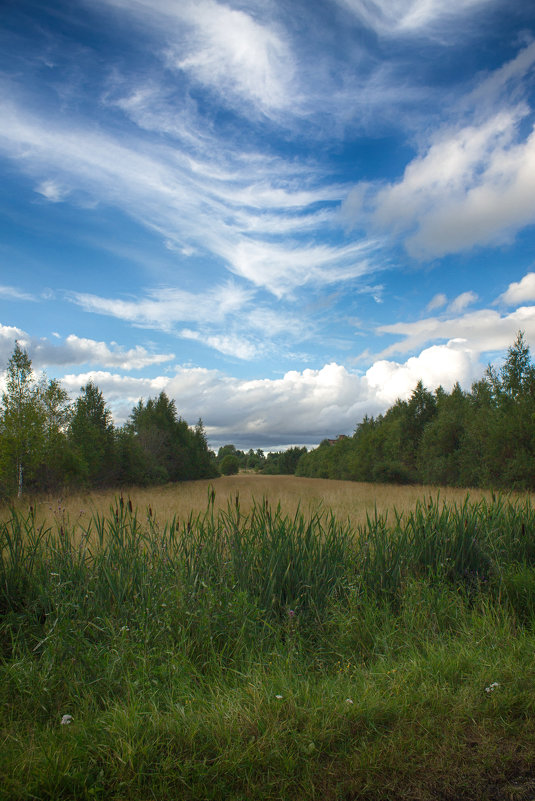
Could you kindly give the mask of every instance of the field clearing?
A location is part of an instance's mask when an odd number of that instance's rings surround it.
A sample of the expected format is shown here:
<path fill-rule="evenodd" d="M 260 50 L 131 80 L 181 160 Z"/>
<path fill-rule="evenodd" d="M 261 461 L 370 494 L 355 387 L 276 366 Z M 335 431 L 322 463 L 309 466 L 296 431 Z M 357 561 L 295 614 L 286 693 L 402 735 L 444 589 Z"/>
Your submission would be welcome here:
<path fill-rule="evenodd" d="M 212 489 L 215 493 L 214 510 L 224 509 L 238 497 L 241 511 L 247 514 L 255 503 L 261 503 L 265 498 L 273 509 L 280 503 L 282 512 L 293 516 L 298 510 L 307 517 L 319 511 L 332 511 L 339 520 L 348 521 L 355 528 L 366 523 L 367 515 L 374 516 L 375 510 L 392 518 L 394 509 L 400 512 L 410 512 L 418 501 L 438 498 L 447 504 L 462 504 L 468 494 L 473 502 L 491 498 L 492 492 L 488 490 L 412 485 L 408 486 L 356 482 L 277 475 L 267 476 L 249 473 L 241 473 L 235 476 L 165 485 L 160 487 L 117 489 L 31 499 L 27 497 L 15 503 L 15 508 L 25 512 L 31 504 L 35 511 L 37 520 L 53 527 L 62 525 L 83 526 L 96 514 L 107 516 L 122 494 L 125 504 L 130 500 L 140 518 L 151 513 L 152 517 L 161 522 L 169 521 L 175 516 L 180 520 L 205 512 Z M 0 511 L 1 519 L 9 518 L 9 509 L 7 505 Z M 517 493 L 514 497 L 526 497 Z"/>
<path fill-rule="evenodd" d="M 535 752 L 535 513 L 528 495 L 509 499 L 478 491 L 466 503 L 466 491 L 249 475 L 122 493 L 104 492 L 59 499 L 25 499 L 0 526 L 0 801 L 142 801 L 179 798 L 183 801 L 311 801 L 416 801 L 528 801 L 533 800 Z M 375 507 L 383 515 L 395 507 L 404 517 L 375 517 Z M 313 514 L 331 508 L 335 516 Z"/>

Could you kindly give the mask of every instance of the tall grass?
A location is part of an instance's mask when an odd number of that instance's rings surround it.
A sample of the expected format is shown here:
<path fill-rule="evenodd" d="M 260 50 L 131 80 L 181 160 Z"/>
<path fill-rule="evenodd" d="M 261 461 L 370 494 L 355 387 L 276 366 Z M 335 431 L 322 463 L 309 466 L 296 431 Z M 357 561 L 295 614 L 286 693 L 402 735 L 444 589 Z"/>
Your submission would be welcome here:
<path fill-rule="evenodd" d="M 331 509 L 339 520 L 348 520 L 352 526 L 365 525 L 367 515 L 373 515 L 376 508 L 380 513 L 411 512 L 418 500 L 437 496 L 437 487 L 389 485 L 305 478 L 292 476 L 269 476 L 239 473 L 239 475 L 219 477 L 216 481 L 201 480 L 148 488 L 131 487 L 124 491 L 125 502 L 130 500 L 135 508 L 145 511 L 150 507 L 159 520 L 170 520 L 175 516 L 181 519 L 204 513 L 208 491 L 215 487 L 214 509 L 225 511 L 229 502 L 239 493 L 241 511 L 248 513 L 258 499 L 267 498 L 271 507 L 276 508 L 279 504 L 284 512 L 292 516 L 299 510 L 308 516 L 322 509 Z M 119 490 L 101 490 L 64 496 L 42 496 L 29 500 L 15 501 L 15 508 L 25 512 L 30 501 L 40 523 L 54 527 L 62 524 L 77 527 L 96 514 L 106 517 L 118 494 Z M 450 504 L 462 504 L 466 495 L 465 489 L 446 487 L 440 490 L 440 498 Z M 491 492 L 486 490 L 470 490 L 472 500 L 491 499 Z M 9 519 L 11 509 L 7 506 L 0 506 L 0 521 Z"/>
<path fill-rule="evenodd" d="M 447 505 L 435 497 L 390 517 L 377 511 L 356 529 L 327 511 L 286 512 L 263 499 L 243 506 L 237 494 L 221 509 L 211 488 L 204 511 L 159 519 L 151 505 L 141 512 L 119 496 L 105 515 L 99 512 L 70 526 L 64 514 L 52 524 L 39 523 L 35 509 L 15 510 L 0 526 L 0 799 L 104 798 L 108 799 L 307 798 L 482 798 L 489 782 L 521 781 L 535 753 L 531 716 L 534 709 L 535 514 L 528 500 L 492 498 Z M 73 724 L 60 725 L 63 714 L 73 715 Z"/>

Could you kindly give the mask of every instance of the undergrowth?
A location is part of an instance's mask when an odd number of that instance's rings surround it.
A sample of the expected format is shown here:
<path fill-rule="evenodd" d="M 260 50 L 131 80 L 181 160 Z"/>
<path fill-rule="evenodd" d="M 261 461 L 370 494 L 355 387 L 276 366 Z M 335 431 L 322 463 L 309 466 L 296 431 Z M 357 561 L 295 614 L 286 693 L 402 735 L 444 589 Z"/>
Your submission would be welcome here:
<path fill-rule="evenodd" d="M 33 509 L 15 512 L 0 527 L 0 799 L 235 799 L 473 799 L 529 796 L 535 744 L 534 705 L 535 515 L 529 502 L 487 501 L 449 505 L 432 499 L 390 520 L 376 513 L 356 531 L 328 512 L 288 516 L 263 500 L 243 514 L 237 496 L 224 511 L 216 510 L 211 489 L 205 513 L 159 521 L 149 508 L 141 513 L 119 497 L 107 515 L 94 515 L 76 535 L 66 520 L 51 528 L 38 523 Z"/>

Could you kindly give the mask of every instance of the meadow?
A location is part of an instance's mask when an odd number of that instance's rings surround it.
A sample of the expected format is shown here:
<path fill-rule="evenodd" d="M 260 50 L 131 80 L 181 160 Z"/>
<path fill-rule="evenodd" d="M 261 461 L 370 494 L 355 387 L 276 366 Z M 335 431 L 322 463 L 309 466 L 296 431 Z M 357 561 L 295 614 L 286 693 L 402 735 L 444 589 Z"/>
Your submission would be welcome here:
<path fill-rule="evenodd" d="M 220 477 L 216 480 L 210 479 L 147 487 L 72 493 L 64 496 L 53 494 L 27 498 L 0 507 L 0 520 L 8 518 L 13 507 L 24 513 L 31 505 L 39 522 L 51 526 L 66 525 L 83 528 L 92 516 L 108 514 L 122 494 L 125 503 L 129 502 L 143 515 L 151 514 L 158 520 L 170 520 L 175 516 L 180 520 L 205 512 L 212 490 L 215 490 L 214 509 L 225 511 L 230 500 L 234 503 L 237 495 L 243 512 L 249 512 L 255 503 L 266 499 L 272 508 L 279 506 L 284 513 L 294 515 L 298 510 L 307 515 L 330 509 L 340 521 L 349 521 L 354 528 L 365 524 L 367 515 L 373 515 L 376 509 L 381 515 L 392 515 L 395 509 L 400 512 L 413 510 L 418 500 L 439 498 L 452 504 L 461 504 L 467 496 L 467 490 L 448 487 L 439 489 L 417 485 L 408 486 L 298 477 L 283 475 L 263 475 L 250 472 L 242 472 L 237 475 Z M 491 490 L 473 489 L 469 492 L 472 500 L 491 499 Z M 507 497 L 524 497 L 511 494 Z"/>
<path fill-rule="evenodd" d="M 420 799 L 531 799 L 535 793 L 535 627 L 535 515 L 529 496 L 370 485 L 275 476 L 243 476 L 125 492 L 29 499 L 0 511 L 0 798 L 9 801 L 36 799 L 237 799 L 340 799 Z"/>

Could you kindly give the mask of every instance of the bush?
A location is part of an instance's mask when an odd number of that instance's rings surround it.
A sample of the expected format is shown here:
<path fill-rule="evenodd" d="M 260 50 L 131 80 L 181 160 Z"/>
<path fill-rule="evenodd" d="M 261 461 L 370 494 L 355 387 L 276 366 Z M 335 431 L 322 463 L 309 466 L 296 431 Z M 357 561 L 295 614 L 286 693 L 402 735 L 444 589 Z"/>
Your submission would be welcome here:
<path fill-rule="evenodd" d="M 219 466 L 220 471 L 222 475 L 233 475 L 238 473 L 239 469 L 239 462 L 237 457 L 233 455 L 229 454 L 224 457 Z"/>

